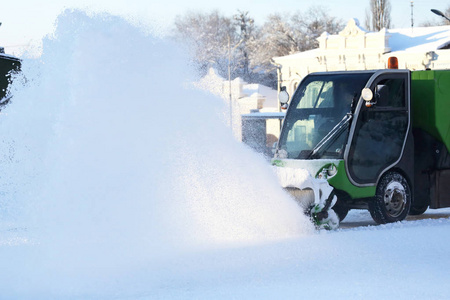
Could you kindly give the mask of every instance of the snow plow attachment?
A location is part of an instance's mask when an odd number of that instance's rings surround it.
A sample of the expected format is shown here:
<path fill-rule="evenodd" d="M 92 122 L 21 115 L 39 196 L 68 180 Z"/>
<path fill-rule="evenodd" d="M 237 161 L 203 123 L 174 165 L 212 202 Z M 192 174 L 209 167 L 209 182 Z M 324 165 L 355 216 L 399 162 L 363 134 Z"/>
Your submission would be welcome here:
<path fill-rule="evenodd" d="M 331 230 L 339 228 L 339 218 L 332 208 L 337 203 L 337 198 L 334 192 L 334 188 L 328 184 L 327 180 L 313 178 L 308 171 L 290 168 L 283 168 L 275 167 L 275 170 L 281 185 L 295 200 L 302 208 L 305 214 L 310 217 L 317 229 L 324 229 Z"/>

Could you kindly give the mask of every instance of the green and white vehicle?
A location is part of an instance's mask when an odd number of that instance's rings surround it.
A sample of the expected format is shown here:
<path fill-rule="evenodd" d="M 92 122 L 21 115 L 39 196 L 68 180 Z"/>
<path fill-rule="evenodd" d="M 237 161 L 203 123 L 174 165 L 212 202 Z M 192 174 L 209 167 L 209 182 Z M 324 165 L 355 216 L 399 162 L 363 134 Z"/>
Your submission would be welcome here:
<path fill-rule="evenodd" d="M 341 221 L 351 209 L 368 209 L 376 222 L 380 224 L 401 221 L 409 214 L 421 214 L 428 208 L 450 207 L 450 70 L 437 70 L 415 71 L 391 69 L 382 70 L 326 72 L 310 74 L 303 79 L 290 101 L 272 163 L 282 174 L 284 169 L 294 172 L 306 169 L 315 179 L 324 180 L 333 188 L 328 192 L 315 189 L 315 202 L 305 196 L 310 188 L 287 183 L 283 185 L 300 202 L 310 201 L 305 208 L 318 225 L 329 222 L 327 210 L 331 207 Z"/>

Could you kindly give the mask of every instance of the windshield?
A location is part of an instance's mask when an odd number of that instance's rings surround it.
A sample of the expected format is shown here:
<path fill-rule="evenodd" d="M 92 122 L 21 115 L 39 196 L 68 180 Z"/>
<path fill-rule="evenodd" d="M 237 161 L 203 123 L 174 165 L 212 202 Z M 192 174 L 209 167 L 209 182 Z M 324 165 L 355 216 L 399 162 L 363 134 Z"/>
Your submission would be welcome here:
<path fill-rule="evenodd" d="M 353 102 L 355 106 L 360 96 L 361 90 L 363 89 L 373 72 L 344 73 L 335 74 L 325 74 L 309 75 L 304 79 L 292 98 L 290 106 L 284 121 L 283 128 L 280 137 L 278 149 L 280 155 L 286 158 L 342 158 L 348 135 L 348 130 L 337 130 L 334 136 L 327 135 L 334 127 L 344 127 L 348 128 L 350 122 L 345 122 L 347 114 L 351 112 Z M 322 145 L 326 135 L 327 143 L 319 154 L 315 153 L 315 157 L 309 157 L 320 141 Z"/>

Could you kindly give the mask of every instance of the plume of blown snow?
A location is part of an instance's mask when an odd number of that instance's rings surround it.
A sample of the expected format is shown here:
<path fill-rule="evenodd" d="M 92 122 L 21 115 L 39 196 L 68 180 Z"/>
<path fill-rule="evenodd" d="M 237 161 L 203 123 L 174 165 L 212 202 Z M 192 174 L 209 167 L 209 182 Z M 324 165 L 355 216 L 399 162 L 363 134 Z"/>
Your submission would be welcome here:
<path fill-rule="evenodd" d="M 2 205 L 8 207 L 8 217 L 27 230 L 32 254 L 17 254 L 22 267 L 11 266 L 14 270 L 5 284 L 14 285 L 12 280 L 26 274 L 36 278 L 36 287 L 44 288 L 54 280 L 63 288 L 62 272 L 89 279 L 96 274 L 144 263 L 153 263 L 176 254 L 201 249 L 264 243 L 311 233 L 313 228 L 295 202 L 281 189 L 275 176 L 265 160 L 234 139 L 230 130 L 220 116 L 226 108 L 220 99 L 190 87 L 191 72 L 182 48 L 169 40 L 152 36 L 120 18 L 107 15 L 88 15 L 79 11 L 67 11 L 59 17 L 55 33 L 43 40 L 43 55 L 37 60 L 23 60 L 23 72 L 14 81 L 12 102 L 2 113 L 0 124 L 2 131 L 0 166 L 2 170 L 1 188 L 4 194 Z M 38 276 L 49 270 L 48 276 Z"/>

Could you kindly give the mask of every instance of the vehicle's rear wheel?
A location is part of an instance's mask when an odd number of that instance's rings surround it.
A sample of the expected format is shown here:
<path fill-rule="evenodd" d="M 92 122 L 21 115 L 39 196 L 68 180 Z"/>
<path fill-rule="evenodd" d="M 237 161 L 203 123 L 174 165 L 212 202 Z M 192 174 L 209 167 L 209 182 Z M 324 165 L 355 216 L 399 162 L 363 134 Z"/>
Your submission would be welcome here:
<path fill-rule="evenodd" d="M 411 191 L 408 182 L 401 174 L 392 171 L 383 175 L 377 187 L 375 196 L 373 200 L 369 202 L 369 210 L 372 217 L 377 224 L 382 224 L 400 221 L 404 219 L 408 215 L 411 205 Z"/>

